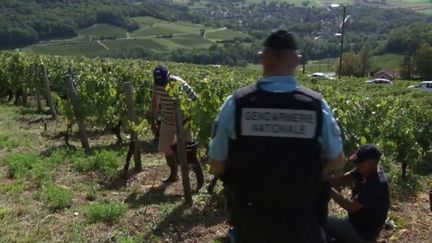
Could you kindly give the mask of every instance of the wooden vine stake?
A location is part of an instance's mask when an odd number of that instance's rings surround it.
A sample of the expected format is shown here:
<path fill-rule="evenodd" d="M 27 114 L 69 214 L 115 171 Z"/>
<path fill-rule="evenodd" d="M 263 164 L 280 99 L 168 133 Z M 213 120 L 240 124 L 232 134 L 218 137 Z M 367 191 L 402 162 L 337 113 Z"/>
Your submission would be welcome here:
<path fill-rule="evenodd" d="M 186 149 L 185 132 L 183 125 L 183 117 L 180 109 L 180 105 L 178 100 L 174 100 L 174 105 L 176 121 L 177 143 L 177 149 L 178 159 L 180 164 L 182 177 L 182 182 L 184 191 L 185 201 L 187 205 L 192 205 L 193 201 L 192 200 L 192 196 L 189 178 L 189 169 L 187 161 Z"/>
<path fill-rule="evenodd" d="M 122 85 L 123 92 L 125 93 L 126 103 L 129 121 L 133 124 L 136 125 L 137 121 L 134 109 L 134 105 L 133 101 L 132 90 L 131 84 L 128 82 L 123 82 Z M 136 172 L 137 171 L 141 171 L 142 170 L 142 166 L 141 157 L 140 147 L 138 143 L 138 136 L 137 132 L 133 129 L 131 131 L 131 143 L 133 146 L 134 163 Z"/>
<path fill-rule="evenodd" d="M 44 92 L 49 108 L 51 114 L 54 119 L 58 118 L 57 117 L 57 115 L 53 100 L 53 96 L 52 98 L 50 87 L 46 69 L 44 65 L 41 65 L 42 78 L 44 87 Z M 71 80 L 72 88 L 73 86 L 72 82 Z M 67 85 L 66 87 L 68 87 Z M 75 90 L 74 88 L 73 90 Z M 72 80 L 72 77 L 71 78 Z"/>
<path fill-rule="evenodd" d="M 72 70 L 70 69 L 69 68 L 68 72 L 65 77 L 65 85 L 67 93 L 68 98 L 70 102 L 72 105 L 76 120 L 77 123 L 79 128 L 80 138 L 82 146 L 85 150 L 87 152 L 89 151 L 90 147 L 88 140 L 88 138 L 85 124 L 82 115 L 79 110 L 79 100 L 73 83 Z"/>
<path fill-rule="evenodd" d="M 30 63 L 29 69 L 31 81 L 34 86 L 37 89 L 35 90 L 36 94 L 37 110 L 40 114 L 43 111 L 41 101 L 40 92 L 39 83 L 38 83 L 35 75 L 36 71 L 35 69 L 35 65 L 33 62 L 31 65 Z"/>

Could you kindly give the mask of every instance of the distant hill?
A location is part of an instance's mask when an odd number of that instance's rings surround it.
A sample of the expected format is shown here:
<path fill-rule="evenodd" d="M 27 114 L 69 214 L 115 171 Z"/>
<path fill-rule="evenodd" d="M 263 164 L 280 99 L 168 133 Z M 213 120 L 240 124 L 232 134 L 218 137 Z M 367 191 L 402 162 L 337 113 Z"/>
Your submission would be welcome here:
<path fill-rule="evenodd" d="M 174 20 L 183 18 L 200 20 L 199 16 L 195 18 L 189 15 L 187 7 L 176 5 L 165 4 L 158 1 L 148 1 L 144 4 L 134 4 L 133 1 L 121 0 L 9 0 L 0 2 L 0 48 L 15 47 L 23 46 L 45 40 L 60 38 L 70 38 L 78 35 L 80 29 L 87 28 L 96 24 L 108 24 L 120 27 L 130 32 L 139 28 L 139 24 L 130 18 L 136 16 L 154 16 L 161 19 Z"/>
<path fill-rule="evenodd" d="M 261 42 L 270 31 L 279 28 L 287 29 L 296 35 L 304 60 L 313 60 L 338 58 L 340 50 L 340 39 L 336 34 L 340 32 L 342 9 L 333 3 L 351 3 L 347 8 L 347 13 L 350 17 L 346 29 L 344 52 L 359 52 L 365 44 L 373 48 L 373 55 L 382 55 L 392 53 L 403 55 L 405 51 L 417 48 L 419 44 L 414 42 L 404 33 L 408 33 L 403 27 L 407 28 L 412 25 L 426 25 L 432 21 L 432 15 L 421 14 L 419 11 L 427 12 L 431 5 L 424 0 L 384 0 L 376 2 L 360 0 L 338 0 L 334 1 L 306 0 L 223 0 L 216 1 L 203 0 L 11 0 L 0 2 L 0 49 L 23 48 L 28 52 L 70 55 L 105 56 L 127 58 L 140 58 L 211 64 L 245 65 L 257 61 L 256 50 L 260 48 Z M 429 31 L 423 31 L 419 38 L 420 42 L 429 42 Z M 418 27 L 409 32 L 414 36 Z"/>

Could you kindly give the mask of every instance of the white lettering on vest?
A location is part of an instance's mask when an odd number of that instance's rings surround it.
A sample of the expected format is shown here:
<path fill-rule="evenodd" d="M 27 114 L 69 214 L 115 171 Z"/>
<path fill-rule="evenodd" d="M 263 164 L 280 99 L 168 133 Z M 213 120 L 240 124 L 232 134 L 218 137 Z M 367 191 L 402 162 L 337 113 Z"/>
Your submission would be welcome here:
<path fill-rule="evenodd" d="M 241 135 L 246 136 L 284 137 L 291 138 L 303 138 L 310 139 L 315 137 L 317 122 L 316 112 L 309 110 L 278 109 L 265 108 L 243 108 L 241 116 Z"/>

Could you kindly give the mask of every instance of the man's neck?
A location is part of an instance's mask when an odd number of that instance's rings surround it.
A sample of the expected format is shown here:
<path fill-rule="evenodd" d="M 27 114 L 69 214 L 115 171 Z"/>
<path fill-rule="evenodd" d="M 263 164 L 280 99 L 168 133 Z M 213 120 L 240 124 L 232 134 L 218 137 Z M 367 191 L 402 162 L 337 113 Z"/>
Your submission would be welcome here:
<path fill-rule="evenodd" d="M 363 177 L 366 181 L 374 177 L 378 174 L 379 168 L 377 167 L 376 166 L 375 170 L 371 170 L 370 172 L 364 174 Z"/>
<path fill-rule="evenodd" d="M 280 76 L 292 76 L 295 74 L 295 70 L 283 68 L 273 68 L 271 69 L 263 68 L 263 77 Z"/>

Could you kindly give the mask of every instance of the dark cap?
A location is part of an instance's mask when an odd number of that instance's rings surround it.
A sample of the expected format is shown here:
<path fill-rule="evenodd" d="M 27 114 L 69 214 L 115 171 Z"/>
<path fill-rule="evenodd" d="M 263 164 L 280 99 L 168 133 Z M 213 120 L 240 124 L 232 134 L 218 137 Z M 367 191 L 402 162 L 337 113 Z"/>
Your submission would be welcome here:
<path fill-rule="evenodd" d="M 154 68 L 153 72 L 154 80 L 154 84 L 158 86 L 164 86 L 168 83 L 169 79 L 169 72 L 166 66 L 162 65 L 158 65 Z"/>
<path fill-rule="evenodd" d="M 363 145 L 353 154 L 349 157 L 349 160 L 354 162 L 355 163 L 360 163 L 366 160 L 371 159 L 376 159 L 377 161 L 379 160 L 381 156 L 381 152 L 380 151 L 375 145 L 371 144 L 367 144 Z"/>
<path fill-rule="evenodd" d="M 285 30 L 277 30 L 279 31 L 272 32 L 263 43 L 263 46 L 269 48 L 276 50 L 297 50 L 297 45 L 294 38 L 292 34 Z"/>

